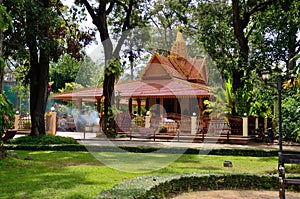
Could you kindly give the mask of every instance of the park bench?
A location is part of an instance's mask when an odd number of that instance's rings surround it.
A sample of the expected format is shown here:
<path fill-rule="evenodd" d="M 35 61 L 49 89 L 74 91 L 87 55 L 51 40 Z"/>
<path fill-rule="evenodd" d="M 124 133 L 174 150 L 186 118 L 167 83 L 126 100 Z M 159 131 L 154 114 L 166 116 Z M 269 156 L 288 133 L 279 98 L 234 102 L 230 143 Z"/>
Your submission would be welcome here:
<path fill-rule="evenodd" d="M 285 189 L 286 185 L 300 185 L 300 178 L 296 179 L 297 178 L 286 178 L 286 173 L 285 164 L 299 164 L 300 166 L 300 154 L 291 154 L 279 152 L 279 168 L 278 166 L 279 174 L 279 195 L 280 199 L 285 199 Z"/>

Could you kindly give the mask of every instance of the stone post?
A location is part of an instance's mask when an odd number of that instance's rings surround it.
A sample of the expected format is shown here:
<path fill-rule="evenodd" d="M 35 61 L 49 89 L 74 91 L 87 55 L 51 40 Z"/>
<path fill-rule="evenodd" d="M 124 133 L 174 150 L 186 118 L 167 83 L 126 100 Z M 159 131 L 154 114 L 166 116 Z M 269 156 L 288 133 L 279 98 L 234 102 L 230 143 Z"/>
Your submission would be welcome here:
<path fill-rule="evenodd" d="M 45 114 L 45 121 L 46 119 L 45 124 L 46 134 L 50 134 L 55 135 L 56 133 L 56 112 L 49 112 Z"/>
<path fill-rule="evenodd" d="M 256 130 L 259 126 L 259 118 L 257 116 L 255 119 L 255 128 Z"/>
<path fill-rule="evenodd" d="M 245 115 L 243 118 L 243 136 L 248 136 L 248 117 Z"/>
<path fill-rule="evenodd" d="M 56 112 L 52 112 L 51 123 L 52 128 L 51 131 L 52 129 L 52 134 L 55 135 L 56 135 L 56 117 L 57 113 Z"/>
<path fill-rule="evenodd" d="M 20 114 L 16 113 L 15 116 L 14 129 L 17 130 L 19 129 L 19 124 L 20 120 L 19 122 L 20 118 Z"/>
<path fill-rule="evenodd" d="M 146 115 L 145 118 L 145 128 L 150 128 L 150 116 Z"/>
<path fill-rule="evenodd" d="M 197 118 L 196 113 L 193 113 L 193 116 L 191 116 L 191 133 L 192 135 L 196 135 L 197 129 Z"/>

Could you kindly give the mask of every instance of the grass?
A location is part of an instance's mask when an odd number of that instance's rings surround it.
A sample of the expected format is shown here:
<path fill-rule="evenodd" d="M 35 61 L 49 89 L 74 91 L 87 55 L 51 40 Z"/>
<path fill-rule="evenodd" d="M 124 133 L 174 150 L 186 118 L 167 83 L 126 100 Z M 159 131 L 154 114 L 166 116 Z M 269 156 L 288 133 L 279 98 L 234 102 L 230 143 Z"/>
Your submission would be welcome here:
<path fill-rule="evenodd" d="M 272 174 L 277 173 L 277 157 L 252 157 L 230 156 L 215 156 L 211 155 L 203 156 L 186 154 L 171 162 L 166 164 L 163 160 L 170 156 L 170 154 L 164 154 L 108 153 L 98 153 L 93 155 L 87 152 L 44 151 L 14 151 L 24 158 L 30 154 L 35 160 L 24 160 L 8 158 L 0 162 L 0 198 L 66 198 L 94 198 L 100 191 L 111 188 L 114 185 L 128 179 L 145 175 L 164 175 L 199 172 L 208 173 L 244 172 L 251 173 Z M 149 169 L 143 169 L 145 165 L 151 166 L 161 162 L 165 163 L 148 173 Z M 233 164 L 233 168 L 223 167 L 224 160 L 230 160 Z M 107 163 L 104 159 L 110 160 L 109 164 L 102 164 Z M 136 170 L 137 168 L 138 172 L 127 172 Z M 102 162 L 98 161 L 100 158 Z"/>

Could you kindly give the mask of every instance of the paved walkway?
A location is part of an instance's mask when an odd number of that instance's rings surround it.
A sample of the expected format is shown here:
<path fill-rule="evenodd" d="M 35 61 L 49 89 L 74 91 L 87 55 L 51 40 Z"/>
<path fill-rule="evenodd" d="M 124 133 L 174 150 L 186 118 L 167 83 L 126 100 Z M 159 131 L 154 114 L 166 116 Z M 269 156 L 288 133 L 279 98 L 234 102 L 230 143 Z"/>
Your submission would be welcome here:
<path fill-rule="evenodd" d="M 112 140 L 114 141 L 103 138 L 97 138 L 96 133 L 70 132 L 62 132 L 58 131 L 56 135 L 75 138 L 82 144 L 87 145 L 109 146 L 113 145 L 122 146 L 142 146 L 165 147 L 173 147 L 196 148 L 202 148 L 217 149 L 221 148 L 226 149 L 238 148 L 247 149 L 258 149 L 275 150 L 279 149 L 278 143 L 260 143 L 238 144 L 231 144 L 209 143 L 193 143 L 186 141 L 179 141 L 175 140 L 167 141 L 154 141 L 143 139 L 134 139 L 130 140 L 127 138 L 123 138 Z M 300 145 L 296 145 L 284 144 L 283 146 L 283 150 L 289 150 L 300 151 Z"/>

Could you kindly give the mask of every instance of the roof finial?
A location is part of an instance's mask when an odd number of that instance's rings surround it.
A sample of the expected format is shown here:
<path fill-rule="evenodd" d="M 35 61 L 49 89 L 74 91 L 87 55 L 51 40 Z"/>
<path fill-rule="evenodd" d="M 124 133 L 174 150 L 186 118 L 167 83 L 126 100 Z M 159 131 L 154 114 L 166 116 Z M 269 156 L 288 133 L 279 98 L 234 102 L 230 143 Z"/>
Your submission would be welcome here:
<path fill-rule="evenodd" d="M 181 23 L 182 22 L 179 22 L 178 27 L 178 32 L 182 32 Z"/>

